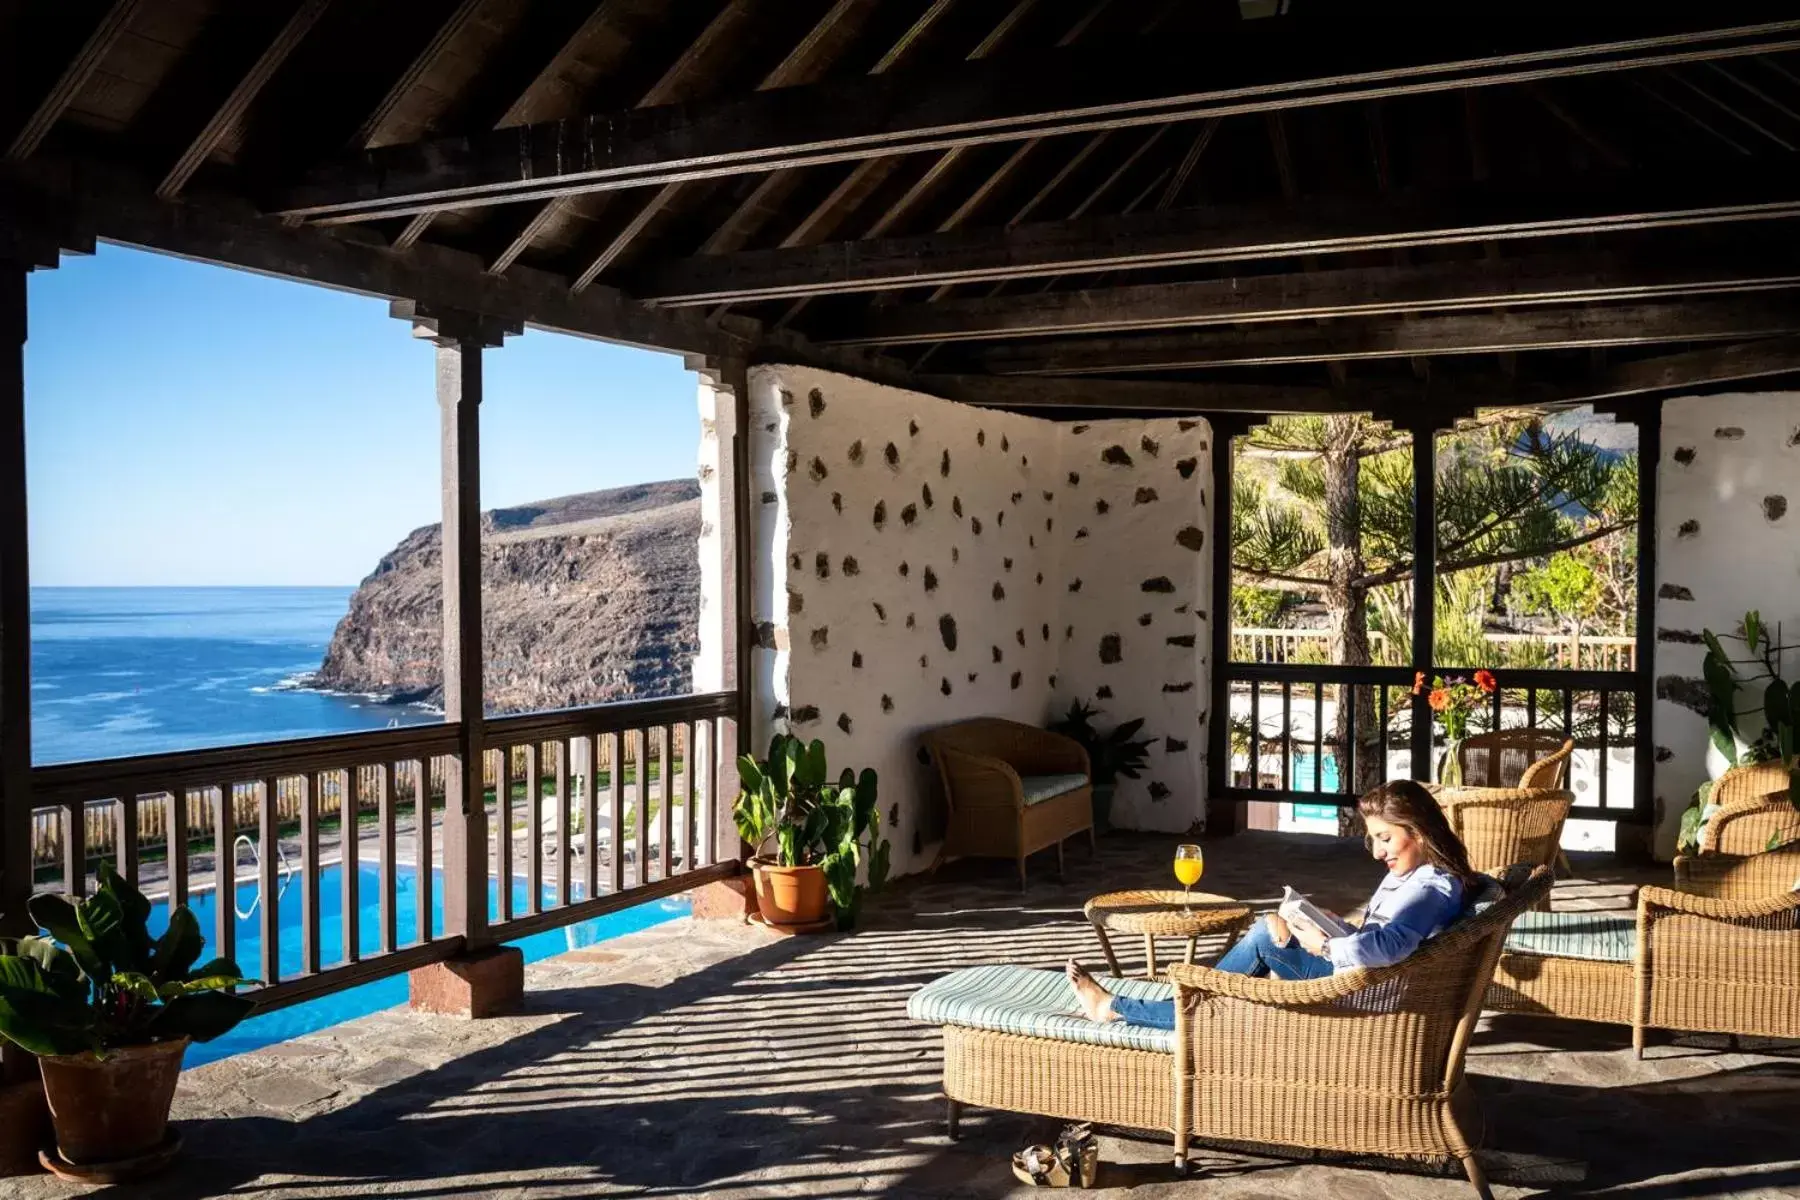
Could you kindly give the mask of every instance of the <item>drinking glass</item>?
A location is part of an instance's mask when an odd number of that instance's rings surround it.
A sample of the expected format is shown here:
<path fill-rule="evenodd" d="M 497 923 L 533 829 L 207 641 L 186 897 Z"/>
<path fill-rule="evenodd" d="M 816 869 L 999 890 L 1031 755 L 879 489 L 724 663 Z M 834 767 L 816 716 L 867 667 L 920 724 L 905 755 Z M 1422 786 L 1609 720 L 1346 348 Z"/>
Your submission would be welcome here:
<path fill-rule="evenodd" d="M 1173 867 L 1176 878 L 1184 887 L 1184 909 L 1191 908 L 1191 888 L 1202 876 L 1204 868 L 1203 852 L 1200 846 L 1195 844 L 1182 844 L 1176 848 Z"/>

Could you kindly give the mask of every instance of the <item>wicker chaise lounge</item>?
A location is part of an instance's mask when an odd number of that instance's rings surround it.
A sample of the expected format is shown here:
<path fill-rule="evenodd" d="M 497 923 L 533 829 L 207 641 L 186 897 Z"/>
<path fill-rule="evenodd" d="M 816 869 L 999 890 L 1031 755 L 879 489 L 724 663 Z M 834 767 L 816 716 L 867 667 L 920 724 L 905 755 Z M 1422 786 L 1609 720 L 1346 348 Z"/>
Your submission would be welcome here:
<path fill-rule="evenodd" d="M 1800 890 L 1800 845 L 1754 856 L 1704 855 L 1676 859 L 1676 889 L 1641 888 L 1636 915 L 1567 911 L 1525 914 L 1508 939 L 1487 998 L 1490 1008 L 1632 1026 L 1634 1050 L 1640 1057 L 1650 1028 L 1800 1039 Z"/>
<path fill-rule="evenodd" d="M 976 718 L 925 733 L 923 740 L 942 781 L 948 807 L 947 831 L 932 867 L 935 871 L 945 858 L 959 856 L 1002 857 L 1016 860 L 1021 890 L 1026 886 L 1026 859 L 1030 854 L 1055 845 L 1061 870 L 1064 839 L 1086 830 L 1091 850 L 1095 848 L 1089 764 L 1085 750 L 1075 740 L 1036 727 L 1000 718 Z"/>
<path fill-rule="evenodd" d="M 1071 989 L 1058 973 L 1014 967 L 985 967 L 952 973 L 914 994 L 908 1015 L 945 1027 L 944 1087 L 953 1137 L 961 1105 L 968 1104 L 1170 1132 L 1177 1166 L 1184 1167 L 1190 1139 L 1270 1143 L 1352 1153 L 1458 1158 L 1479 1196 L 1492 1195 L 1474 1155 L 1475 1104 L 1462 1075 L 1465 1054 L 1506 930 L 1551 884 L 1547 868 L 1509 871 L 1509 890 L 1493 883 L 1469 914 L 1400 964 L 1297 983 L 1227 974 L 1203 967 L 1172 964 L 1169 984 L 1142 980 L 1104 980 L 1115 993 L 1176 997 L 1177 1029 L 1169 1033 L 1116 1023 L 1097 1025 L 1076 1017 Z"/>

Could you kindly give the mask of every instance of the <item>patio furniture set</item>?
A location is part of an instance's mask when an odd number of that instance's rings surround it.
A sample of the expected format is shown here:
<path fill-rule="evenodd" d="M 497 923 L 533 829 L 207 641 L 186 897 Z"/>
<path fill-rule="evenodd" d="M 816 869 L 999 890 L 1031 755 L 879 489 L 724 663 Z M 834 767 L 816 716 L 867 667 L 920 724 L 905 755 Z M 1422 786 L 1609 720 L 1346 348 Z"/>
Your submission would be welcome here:
<path fill-rule="evenodd" d="M 991 965 L 952 972 L 912 995 L 908 1015 L 944 1029 L 944 1088 L 952 1137 L 964 1104 L 1168 1133 L 1177 1170 L 1184 1171 L 1190 1139 L 1270 1144 L 1389 1157 L 1455 1157 L 1479 1196 L 1492 1195 L 1474 1150 L 1481 1122 L 1463 1072 L 1468 1044 L 1484 1009 L 1629 1025 L 1639 1057 L 1649 1028 L 1800 1039 L 1800 817 L 1786 800 L 1787 774 L 1765 767 L 1737 767 L 1721 779 L 1699 854 L 1677 858 L 1673 888 L 1641 888 L 1635 916 L 1550 909 L 1548 899 L 1572 794 L 1563 787 L 1573 744 L 1527 730 L 1469 739 L 1464 776 L 1483 785 L 1437 791 L 1438 798 L 1488 883 L 1458 921 L 1401 963 L 1300 982 L 1228 974 L 1193 963 L 1193 938 L 1240 933 L 1253 916 L 1248 904 L 1200 893 L 1189 911 L 1178 892 L 1120 892 L 1094 898 L 1085 908 L 1114 977 L 1105 985 L 1117 995 L 1177 1000 L 1173 1032 L 1083 1019 L 1060 972 Z M 1042 731 L 1000 737 L 1002 721 L 927 740 L 945 782 L 955 831 L 966 780 L 979 780 L 985 842 L 976 843 L 968 817 L 961 846 L 1023 859 L 1033 775 L 1053 760 L 1066 770 L 1075 757 L 1055 758 Z M 1108 933 L 1144 935 L 1148 978 L 1123 978 Z M 1155 936 L 1189 938 L 1185 959 L 1156 970 Z"/>

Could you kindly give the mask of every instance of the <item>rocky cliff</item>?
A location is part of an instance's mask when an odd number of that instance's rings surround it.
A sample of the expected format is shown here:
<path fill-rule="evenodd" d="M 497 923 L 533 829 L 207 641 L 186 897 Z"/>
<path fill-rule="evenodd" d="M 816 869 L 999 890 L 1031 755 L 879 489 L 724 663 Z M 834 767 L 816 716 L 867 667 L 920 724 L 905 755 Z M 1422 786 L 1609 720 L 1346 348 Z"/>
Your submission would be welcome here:
<path fill-rule="evenodd" d="M 521 712 L 690 692 L 690 666 L 698 648 L 699 572 L 696 547 L 700 529 L 699 488 L 694 481 L 676 480 L 577 495 L 486 513 L 482 519 L 484 629 L 487 709 L 492 713 Z M 355 592 L 312 686 L 441 705 L 441 527 L 434 525 L 414 531 L 386 556 Z"/>

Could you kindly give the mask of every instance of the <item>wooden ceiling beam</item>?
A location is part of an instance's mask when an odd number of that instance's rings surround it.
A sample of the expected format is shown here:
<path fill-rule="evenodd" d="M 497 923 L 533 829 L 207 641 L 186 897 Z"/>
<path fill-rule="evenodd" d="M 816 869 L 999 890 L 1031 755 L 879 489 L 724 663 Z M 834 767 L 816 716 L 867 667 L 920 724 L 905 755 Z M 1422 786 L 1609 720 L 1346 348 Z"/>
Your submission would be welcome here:
<path fill-rule="evenodd" d="M 949 67 L 923 89 L 913 80 L 887 76 L 835 81 L 719 101 L 586 116 L 479 135 L 384 148 L 318 168 L 274 200 L 276 211 L 328 221 L 368 220 L 449 207 L 473 207 L 1061 134 L 1495 85 L 1727 58 L 1800 48 L 1800 21 L 1780 5 L 1749 5 L 1761 21 L 1740 17 L 1730 25 L 1703 13 L 1655 8 L 1564 16 L 1557 21 L 1468 19 L 1422 31 L 1417 22 L 1382 21 L 1352 10 L 1295 23 L 1273 39 L 1247 21 L 1242 32 L 1196 45 L 1147 39 L 1092 48 L 1059 49 Z"/>
<path fill-rule="evenodd" d="M 346 149 L 353 151 L 365 150 L 379 137 L 382 129 L 405 99 L 436 65 L 446 50 L 457 38 L 487 0 L 458 0 L 457 4 L 438 26 L 432 37 L 412 60 L 348 139 Z"/>
<path fill-rule="evenodd" d="M 1800 372 L 1800 337 L 1786 336 L 1691 351 L 1635 361 L 1607 368 L 1589 381 L 1570 388 L 1564 403 L 1592 403 L 1689 387 L 1708 386 L 1773 375 Z"/>
<path fill-rule="evenodd" d="M 713 304 L 922 286 L 1240 261 L 1722 223 L 1800 215 L 1800 174 L 1789 165 L 1749 163 L 1731 170 L 1723 163 L 1707 171 L 1560 179 L 1507 189 L 1486 184 L 1445 193 L 1355 200 L 1311 198 L 1289 208 L 1262 206 L 1216 207 L 971 230 L 694 258 L 648 265 L 625 284 L 634 294 L 670 305 Z"/>
<path fill-rule="evenodd" d="M 20 162 L 32 155 L 69 106 L 85 87 L 95 71 L 127 28 L 141 5 L 141 0 L 114 0 L 47 94 L 28 118 L 7 149 L 5 159 Z"/>
<path fill-rule="evenodd" d="M 1109 408 L 1182 412 L 1323 413 L 1355 408 L 1355 401 L 1325 388 L 1233 383 L 1106 380 L 1038 377 L 1027 380 L 978 375 L 920 374 L 909 385 L 930 395 L 984 407 L 1019 408 Z"/>
<path fill-rule="evenodd" d="M 1756 255 L 1539 254 L 1526 257 L 1244 276 L 1208 280 L 911 304 L 872 311 L 834 328 L 814 329 L 812 339 L 822 344 L 886 346 L 1173 329 L 1207 325 L 1451 311 L 1468 308 L 1599 302 L 1754 291 L 1800 286 L 1800 255 L 1773 248 Z"/>
<path fill-rule="evenodd" d="M 1800 333 L 1800 304 L 1729 298 L 1605 305 L 1597 307 L 1526 309 L 1350 319 L 1319 325 L 1303 322 L 1214 329 L 1150 337 L 1068 340 L 1042 339 L 994 348 L 975 357 L 992 374 L 1063 376 L 1181 370 L 1228 366 L 1265 366 L 1310 362 L 1648 344 L 1683 341 L 1726 340 Z"/>

